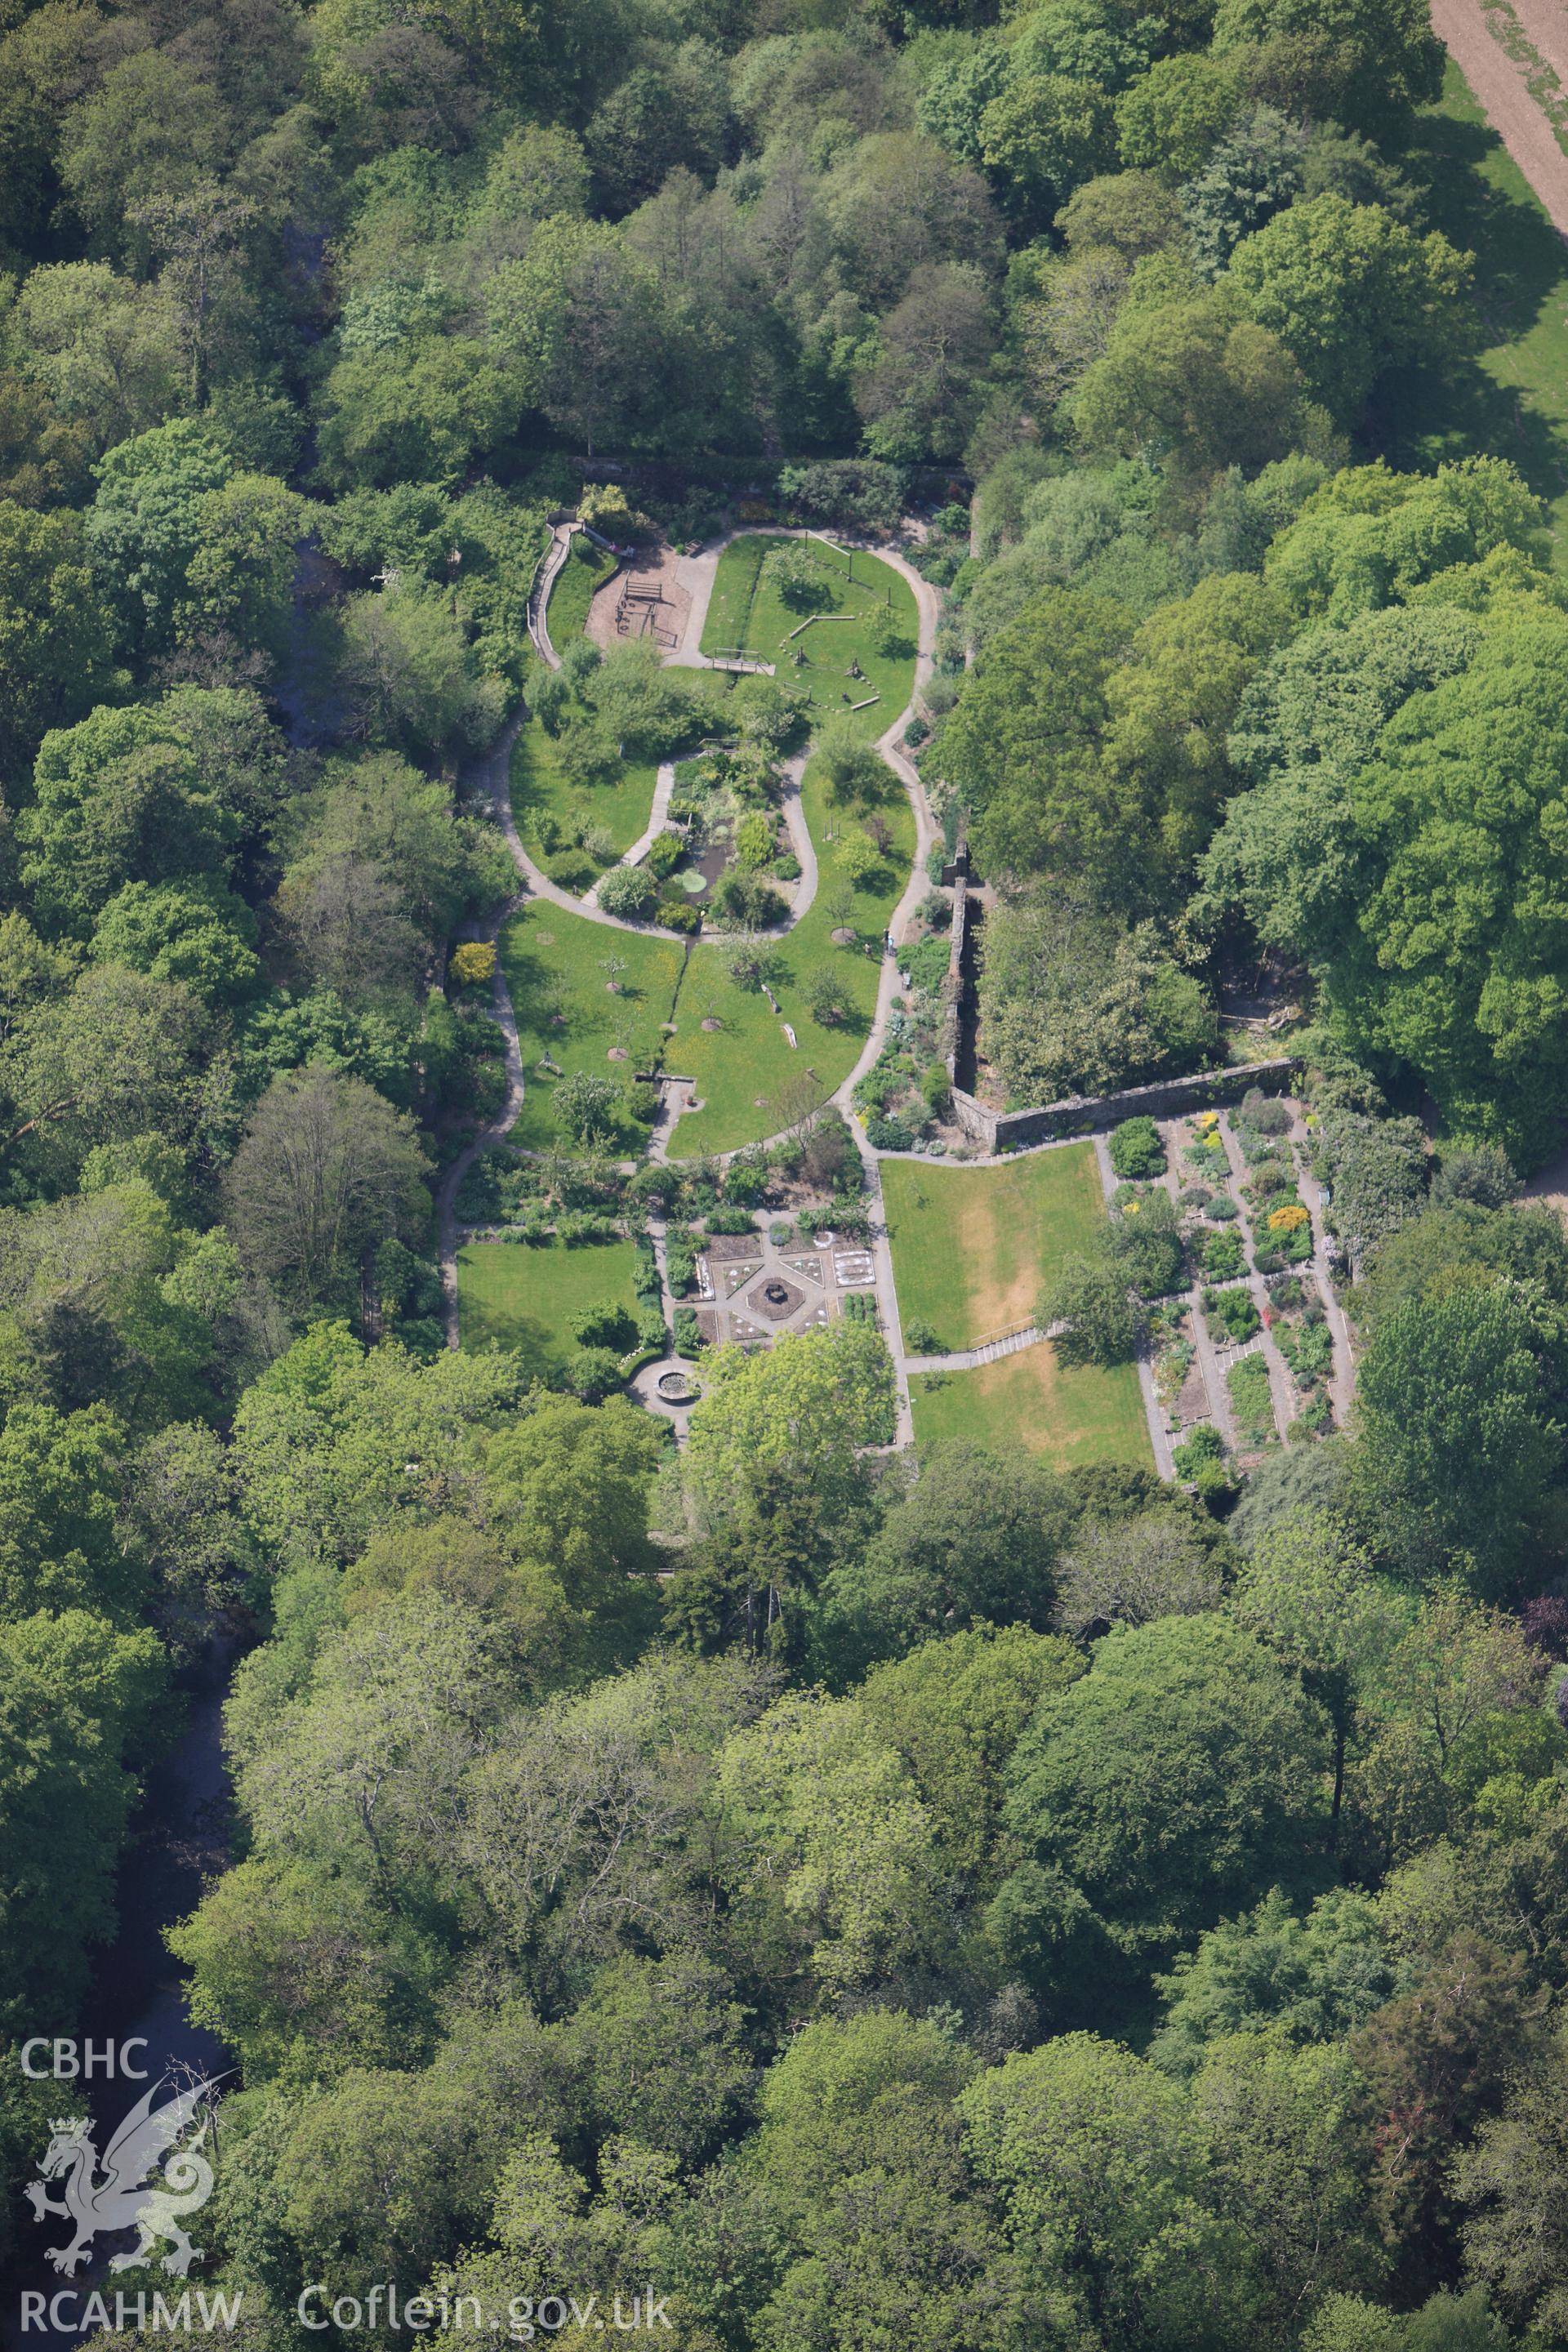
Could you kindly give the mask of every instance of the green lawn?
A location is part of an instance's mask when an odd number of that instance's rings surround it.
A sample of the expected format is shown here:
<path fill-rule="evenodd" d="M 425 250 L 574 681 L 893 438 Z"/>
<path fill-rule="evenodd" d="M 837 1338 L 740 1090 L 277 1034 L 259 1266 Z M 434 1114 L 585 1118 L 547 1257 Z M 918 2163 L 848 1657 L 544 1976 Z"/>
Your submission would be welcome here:
<path fill-rule="evenodd" d="M 615 568 L 616 559 L 606 551 L 594 547 L 578 534 L 574 534 L 572 550 L 552 587 L 546 609 L 546 632 L 558 653 L 583 635 L 593 594 Z M 589 556 L 578 555 L 579 547 L 588 547 Z"/>
<path fill-rule="evenodd" d="M 780 542 L 759 534 L 746 534 L 732 541 L 721 554 L 700 646 L 703 652 L 731 652 L 747 647 L 751 643 L 748 631 L 758 572 L 766 549 Z"/>
<path fill-rule="evenodd" d="M 913 1377 L 910 1382 L 915 1436 L 921 1443 L 954 1438 L 991 1446 L 1018 1444 L 1063 1470 L 1105 1461 L 1152 1467 L 1152 1449 L 1135 1368 L 1060 1367 L 1050 1342 L 1043 1342 L 974 1370 Z"/>
<path fill-rule="evenodd" d="M 1373 425 L 1394 465 L 1426 467 L 1479 450 L 1510 458 L 1550 507 L 1556 563 L 1568 562 L 1568 251 L 1484 115 L 1458 68 L 1449 61 L 1440 104 L 1422 113 L 1406 168 L 1428 191 L 1427 224 L 1475 255 L 1474 297 L 1486 344 L 1477 361 L 1461 361 L 1446 371 L 1408 372 L 1386 383 Z"/>
<path fill-rule="evenodd" d="M 1041 1281 L 1068 1254 L 1082 1248 L 1104 1214 L 1104 1201 L 1092 1145 L 1087 1141 L 1016 1159 L 968 1167 L 950 1167 L 910 1160 L 885 1160 L 881 1165 L 882 1188 L 901 1321 L 923 1320 L 938 1333 L 945 1353 L 964 1349 L 1033 1318 Z"/>
<path fill-rule="evenodd" d="M 545 1051 L 567 1072 L 584 1069 L 626 1078 L 634 1068 L 657 1066 L 695 1077 L 702 1109 L 680 1120 L 671 1156 L 688 1157 L 738 1148 L 778 1130 L 778 1097 L 808 1068 L 826 1096 L 855 1066 L 876 1008 L 880 957 L 833 947 L 830 931 L 844 924 L 876 941 L 906 887 L 915 844 L 914 815 L 892 771 L 875 809 L 830 807 L 819 775 L 808 769 L 801 797 L 820 864 L 817 893 L 806 918 L 779 942 L 778 1018 L 761 994 L 747 994 L 728 979 L 725 949 L 699 940 L 687 965 L 673 936 L 612 931 L 550 907 L 531 907 L 505 928 L 500 944 L 520 1030 L 528 1093 L 513 1139 L 529 1149 L 562 1139 L 549 1100 L 554 1080 L 536 1067 Z M 546 809 L 570 832 L 583 814 L 605 824 L 624 848 L 645 828 L 655 780 L 653 770 L 635 771 L 608 791 L 573 787 L 561 773 L 551 740 L 531 721 L 517 740 L 511 786 L 520 831 L 528 838 Z M 893 659 L 872 652 L 864 629 L 841 625 L 834 644 L 834 676 L 856 650 L 868 678 L 854 694 L 882 691 L 882 702 L 859 722 L 873 738 L 896 719 L 912 692 L 913 651 Z M 845 607 L 868 616 L 889 593 L 913 646 L 915 602 L 906 584 L 876 559 L 856 553 L 854 584 L 839 577 Z M 839 870 L 843 842 L 874 814 L 886 823 L 891 841 L 879 882 L 852 889 Z M 804 995 L 816 971 L 831 960 L 846 980 L 854 1008 L 847 1023 L 825 1027 L 807 1012 Z M 625 956 L 629 966 L 618 998 L 609 995 L 599 963 L 606 955 Z M 756 607 L 777 636 L 794 622 L 766 593 Z M 826 716 L 828 671 L 820 666 L 798 674 L 815 686 Z M 642 1131 L 626 1127 L 622 1148 L 637 1148 Z M 609 1063 L 610 1047 L 626 1045 L 627 1061 Z M 550 604 L 552 635 L 555 631 L 559 582 Z M 783 1034 L 785 1021 L 796 1030 L 795 1050 Z M 676 1033 L 666 1040 L 662 1024 L 673 1018 Z M 588 574 L 574 557 L 565 569 Z"/>
<path fill-rule="evenodd" d="M 626 1082 L 635 1069 L 655 1066 L 682 963 L 683 948 L 671 935 L 623 931 L 535 901 L 503 927 L 500 942 L 506 977 L 518 1023 L 525 1080 L 525 1101 L 510 1139 L 535 1150 L 563 1140 L 551 1099 L 556 1080 L 537 1066 L 546 1050 L 565 1073 L 584 1069 Z M 610 994 L 600 960 L 614 956 L 626 961 L 618 995 Z M 627 1123 L 620 1139 L 624 1149 L 641 1150 L 647 1131 Z M 628 1048 L 628 1059 L 612 1063 L 607 1055 L 617 1045 Z"/>
<path fill-rule="evenodd" d="M 539 817 L 546 813 L 556 820 L 561 843 L 570 843 L 582 826 L 602 825 L 611 837 L 618 856 L 642 835 L 647 824 L 657 782 L 657 764 L 628 765 L 614 785 L 586 786 L 574 783 L 562 770 L 557 745 L 537 719 L 531 719 L 517 737 L 511 758 L 510 786 L 513 810 L 520 833 L 543 864 L 548 863 L 538 844 Z"/>
<path fill-rule="evenodd" d="M 801 616 L 785 606 L 756 570 L 759 555 L 789 542 L 779 535 L 754 534 L 733 541 L 721 555 L 701 640 L 702 651 L 716 652 L 742 645 L 776 666 L 779 674 L 808 688 L 822 717 L 847 711 L 851 703 L 879 698 L 855 718 L 857 728 L 872 740 L 888 730 L 910 699 L 918 618 L 913 593 L 900 576 L 878 558 L 858 551 L 840 556 L 816 540 L 801 541 L 832 585 L 832 614 L 853 614 L 853 620 L 818 618 L 795 637 Z M 897 656 L 879 654 L 872 646 L 868 625 L 876 613 L 890 603 L 910 652 Z M 866 676 L 854 681 L 846 674 L 856 658 Z M 797 647 L 806 656 L 804 667 L 795 667 L 792 657 Z"/>
<path fill-rule="evenodd" d="M 906 795 L 891 773 L 878 810 L 892 837 L 881 887 L 853 889 L 846 909 L 839 904 L 841 845 L 862 821 L 853 812 L 830 808 L 819 777 L 809 768 L 803 788 L 803 809 L 819 856 L 818 889 L 808 914 L 777 943 L 783 977 L 773 985 L 782 1013 L 775 1019 L 763 997 L 742 992 L 728 979 L 723 949 L 698 941 L 676 1007 L 677 1034 L 668 1041 L 665 1067 L 695 1076 L 703 1109 L 679 1119 L 669 1150 L 672 1158 L 734 1149 L 778 1130 L 777 1097 L 791 1081 L 810 1069 L 826 1097 L 844 1080 L 859 1055 L 875 1009 L 880 970 L 880 956 L 834 947 L 829 933 L 840 922 L 874 940 L 880 936 L 905 887 L 913 853 L 914 824 Z M 806 1008 L 805 992 L 815 971 L 828 961 L 846 980 L 855 1005 L 852 1021 L 831 1028 L 820 1024 Z M 798 1045 L 792 1051 L 783 1030 L 786 1020 L 795 1029 Z M 717 1033 L 701 1029 L 705 1016 L 724 1023 Z"/>
<path fill-rule="evenodd" d="M 472 1242 L 459 1249 L 458 1270 L 461 1339 L 466 1346 L 481 1346 L 490 1341 L 521 1350 L 541 1379 L 561 1372 L 578 1346 L 568 1327 L 569 1315 L 606 1299 L 639 1312 L 632 1279 L 636 1249 L 629 1240 L 576 1245 Z"/>
<path fill-rule="evenodd" d="M 503 928 L 500 950 L 519 1025 L 527 1090 L 513 1139 L 531 1149 L 562 1139 L 549 1100 L 555 1079 L 536 1067 L 546 1050 L 565 1072 L 583 1069 L 626 1079 L 633 1069 L 656 1066 L 695 1077 L 703 1108 L 679 1120 L 670 1154 L 686 1158 L 736 1148 L 778 1130 L 777 1097 L 809 1067 L 825 1095 L 836 1089 L 858 1059 L 876 1004 L 880 958 L 833 946 L 829 934 L 844 910 L 838 898 L 840 845 L 859 820 L 853 812 L 829 811 L 819 779 L 812 773 L 803 791 L 803 805 L 819 851 L 819 892 L 805 919 L 779 942 L 778 1019 L 761 994 L 744 992 L 729 979 L 724 949 L 699 940 L 682 976 L 683 948 L 672 935 L 614 930 L 546 904 L 532 904 Z M 880 809 L 893 840 L 881 887 L 854 889 L 847 903 L 847 926 L 877 939 L 904 887 L 913 847 L 913 817 L 892 775 Z M 805 992 L 815 969 L 829 961 L 845 974 L 855 1004 L 853 1019 L 832 1029 L 818 1024 L 805 1007 Z M 609 994 L 601 960 L 624 956 L 628 966 L 616 996 Z M 796 1029 L 797 1047 L 792 1051 L 783 1032 L 785 1020 Z M 610 1047 L 627 1046 L 626 1062 L 608 1062 Z M 632 1150 L 642 1133 L 628 1127 L 620 1140 Z M 661 1024 L 673 1017 L 677 1030 L 667 1040 Z M 704 1031 L 704 1018 L 722 1023 L 719 1030 Z"/>

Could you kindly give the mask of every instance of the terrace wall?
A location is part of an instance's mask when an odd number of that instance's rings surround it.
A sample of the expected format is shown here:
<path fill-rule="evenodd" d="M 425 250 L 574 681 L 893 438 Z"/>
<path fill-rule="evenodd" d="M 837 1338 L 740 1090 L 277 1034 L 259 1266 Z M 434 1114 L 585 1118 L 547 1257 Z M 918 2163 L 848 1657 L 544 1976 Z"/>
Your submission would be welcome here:
<path fill-rule="evenodd" d="M 1168 1118 L 1235 1102 L 1255 1087 L 1268 1094 L 1287 1091 L 1297 1063 L 1286 1054 L 1260 1063 L 1235 1066 L 1090 1097 L 1068 1097 L 1044 1107 L 1010 1112 L 994 1112 L 955 1087 L 952 1097 L 956 1119 L 965 1133 L 989 1154 L 1108 1129 L 1134 1115 Z"/>

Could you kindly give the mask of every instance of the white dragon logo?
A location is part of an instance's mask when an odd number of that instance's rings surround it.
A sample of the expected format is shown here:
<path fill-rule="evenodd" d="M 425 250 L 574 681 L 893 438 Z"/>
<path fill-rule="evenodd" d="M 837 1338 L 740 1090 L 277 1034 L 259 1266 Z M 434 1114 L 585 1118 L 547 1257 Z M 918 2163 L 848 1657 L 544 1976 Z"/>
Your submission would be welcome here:
<path fill-rule="evenodd" d="M 139 2234 L 136 2247 L 111 2259 L 109 2268 L 115 2273 L 145 2264 L 161 2238 L 171 2242 L 172 2251 L 162 2258 L 163 2270 L 182 2277 L 205 2251 L 193 2245 L 180 2221 L 204 2205 L 214 2185 L 213 2169 L 202 2149 L 211 2121 L 212 2082 L 199 2079 L 154 2109 L 152 2103 L 163 2085 L 155 2083 L 121 2121 L 100 2164 L 90 2116 L 51 2119 L 52 2138 L 40 2165 L 42 2176 L 25 2189 L 37 2221 L 55 2214 L 74 2222 L 76 2235 L 69 2244 L 47 2250 L 47 2259 L 58 2271 L 70 2276 L 87 2258 L 94 2237 L 135 2228 Z M 66 2176 L 62 2199 L 49 2199 L 45 2183 Z M 159 2179 L 142 2187 L 145 2178 L 171 2148 Z M 200 2114 L 200 2127 L 185 2147 L 176 2145 Z"/>

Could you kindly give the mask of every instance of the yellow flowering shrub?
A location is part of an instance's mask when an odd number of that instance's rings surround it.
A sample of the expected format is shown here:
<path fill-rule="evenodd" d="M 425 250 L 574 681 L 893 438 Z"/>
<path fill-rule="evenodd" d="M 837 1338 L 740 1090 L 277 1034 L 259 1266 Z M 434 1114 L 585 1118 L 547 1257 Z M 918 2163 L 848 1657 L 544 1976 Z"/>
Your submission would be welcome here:
<path fill-rule="evenodd" d="M 1281 1234 L 1295 1232 L 1309 1223 L 1309 1213 L 1305 1207 L 1297 1202 L 1279 1207 L 1268 1217 L 1268 1230 Z"/>
<path fill-rule="evenodd" d="M 492 942 L 468 941 L 455 948 L 450 959 L 450 975 L 456 984 L 465 986 L 482 984 L 490 982 L 495 970 L 496 950 Z"/>

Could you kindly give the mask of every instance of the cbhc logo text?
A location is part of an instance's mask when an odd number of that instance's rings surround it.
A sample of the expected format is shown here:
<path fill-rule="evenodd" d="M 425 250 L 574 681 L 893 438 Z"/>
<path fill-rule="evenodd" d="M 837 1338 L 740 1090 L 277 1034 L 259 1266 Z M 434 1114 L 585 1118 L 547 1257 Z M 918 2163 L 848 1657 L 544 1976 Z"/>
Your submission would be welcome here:
<path fill-rule="evenodd" d="M 100 2042 L 35 2036 L 24 2042 L 20 2054 L 22 2072 L 31 2079 L 89 2080 L 100 2075 L 106 2079 L 148 2080 L 148 2070 L 132 2063 L 132 2054 L 144 2053 L 148 2045 L 145 2038 L 134 2037 L 117 2044 L 110 2039 Z M 35 2065 L 33 2059 L 36 2053 L 49 2053 L 50 2063 Z"/>

